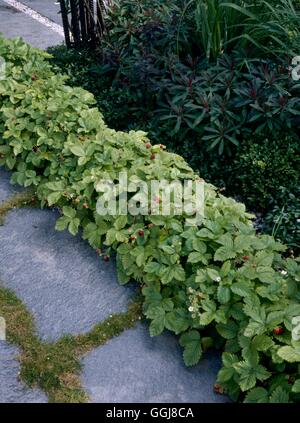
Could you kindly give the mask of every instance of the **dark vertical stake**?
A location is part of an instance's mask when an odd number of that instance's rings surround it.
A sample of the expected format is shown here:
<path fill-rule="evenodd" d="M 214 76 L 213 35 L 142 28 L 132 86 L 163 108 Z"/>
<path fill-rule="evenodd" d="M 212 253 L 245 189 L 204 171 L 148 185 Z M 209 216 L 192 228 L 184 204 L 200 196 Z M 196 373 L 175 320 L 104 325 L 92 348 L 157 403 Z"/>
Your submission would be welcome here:
<path fill-rule="evenodd" d="M 69 31 L 69 27 L 68 16 L 66 7 L 65 0 L 60 0 L 60 10 L 62 17 L 63 27 L 65 38 L 66 44 L 69 49 L 71 46 L 70 35 Z"/>
<path fill-rule="evenodd" d="M 81 34 L 83 43 L 86 45 L 88 40 L 87 34 L 87 30 L 86 13 L 84 0 L 79 0 L 79 10 L 81 29 Z"/>
<path fill-rule="evenodd" d="M 80 45 L 80 32 L 78 16 L 78 9 L 76 0 L 70 0 L 71 12 L 71 18 L 72 32 L 74 40 L 75 47 L 79 47 Z"/>
<path fill-rule="evenodd" d="M 86 0 L 88 3 L 89 12 L 90 22 L 90 35 L 91 45 L 94 46 L 95 46 L 96 42 L 95 29 L 95 17 L 94 8 L 94 4 L 93 0 Z"/>
<path fill-rule="evenodd" d="M 98 0 L 97 1 L 97 35 L 101 38 L 103 34 L 104 30 L 104 26 L 103 11 L 103 6 L 102 1 Z M 98 41 L 100 41 L 99 39 Z"/>

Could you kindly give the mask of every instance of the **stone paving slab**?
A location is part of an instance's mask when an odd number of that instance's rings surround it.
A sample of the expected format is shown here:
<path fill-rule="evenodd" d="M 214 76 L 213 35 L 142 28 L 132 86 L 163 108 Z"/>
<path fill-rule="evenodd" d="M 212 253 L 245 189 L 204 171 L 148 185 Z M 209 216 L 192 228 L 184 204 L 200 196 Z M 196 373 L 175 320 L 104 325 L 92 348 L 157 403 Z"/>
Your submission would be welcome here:
<path fill-rule="evenodd" d="M 126 311 L 128 303 L 134 296 L 134 285 L 124 287 L 119 285 L 114 262 L 105 263 L 79 235 L 74 237 L 66 231 L 58 232 L 54 228 L 58 214 L 55 210 L 25 209 L 13 209 L 6 217 L 5 225 L 0 227 L 0 277 L 6 287 L 12 289 L 27 306 L 34 316 L 42 339 L 51 341 L 56 340 L 66 333 L 77 334 L 90 330 L 93 325 L 107 318 L 111 313 Z M 2 169 L 0 175 L 0 202 L 11 194 L 12 187 L 9 182 L 9 174 Z"/>
<path fill-rule="evenodd" d="M 2 1 L 0 0 L 0 32 L 4 34 L 5 37 L 9 38 L 22 37 L 27 42 L 31 44 L 32 46 L 44 49 L 54 45 L 61 44 L 65 39 L 57 33 L 35 20 Z"/>
<path fill-rule="evenodd" d="M 46 395 L 41 391 L 37 389 L 31 389 L 25 386 L 18 378 L 19 368 L 19 364 L 16 358 L 19 353 L 18 349 L 14 346 L 8 344 L 4 341 L 0 341 L 0 403 L 45 403 L 48 401 Z"/>
<path fill-rule="evenodd" d="M 10 179 L 11 175 L 1 167 L 0 168 L 0 203 L 6 200 L 17 192 L 20 191 L 20 187 L 18 185 L 14 185 L 10 184 Z"/>
<path fill-rule="evenodd" d="M 220 365 L 220 358 L 217 353 L 211 352 L 196 366 L 188 368 L 184 365 L 182 358 L 182 351 L 175 336 L 169 333 L 165 333 L 158 337 L 150 338 L 148 328 L 141 324 L 135 329 L 129 330 L 110 341 L 105 345 L 94 350 L 83 359 L 83 368 L 82 383 L 92 402 L 98 403 L 105 402 L 116 403 L 131 402 L 140 402 L 168 403 L 172 402 L 185 403 L 217 403 L 228 402 L 228 398 L 214 393 L 213 388 Z"/>
<path fill-rule="evenodd" d="M 60 8 L 59 1 L 51 0 L 21 0 L 22 3 L 29 7 L 56 23 L 60 25 L 62 25 L 62 20 L 60 12 Z"/>

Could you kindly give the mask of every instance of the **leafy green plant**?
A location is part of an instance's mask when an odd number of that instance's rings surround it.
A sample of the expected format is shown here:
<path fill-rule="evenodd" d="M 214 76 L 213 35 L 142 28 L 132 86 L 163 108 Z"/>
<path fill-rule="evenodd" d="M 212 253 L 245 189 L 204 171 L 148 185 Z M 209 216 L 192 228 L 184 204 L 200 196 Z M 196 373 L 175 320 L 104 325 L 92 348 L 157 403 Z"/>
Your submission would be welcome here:
<path fill-rule="evenodd" d="M 150 321 L 150 335 L 155 336 L 167 329 L 179 335 L 186 364 L 193 365 L 199 361 L 203 351 L 213 344 L 224 349 L 223 366 L 218 377 L 219 391 L 223 390 L 236 400 L 250 402 L 263 402 L 299 401 L 299 381 L 300 343 L 292 337 L 293 317 L 300 315 L 299 292 L 300 272 L 299 259 L 286 259 L 281 256 L 286 248 L 269 235 L 258 236 L 244 205 L 222 195 L 210 184 L 205 183 L 205 217 L 199 226 L 188 226 L 185 213 L 179 216 L 139 215 L 99 215 L 96 211 L 96 204 L 101 195 L 96 188 L 98 181 L 104 178 L 119 183 L 119 173 L 126 171 L 129 179 L 138 176 L 148 185 L 152 179 L 177 180 L 195 180 L 199 178 L 180 156 L 168 152 L 159 145 L 151 145 L 143 131 L 117 132 L 106 126 L 98 109 L 91 106 L 95 103 L 93 96 L 82 89 L 67 87 L 64 77 L 54 74 L 45 59 L 46 54 L 31 48 L 19 40 L 11 41 L 0 38 L 0 54 L 7 62 L 7 76 L 0 83 L 0 124 L 1 164 L 13 171 L 13 178 L 24 185 L 35 185 L 42 205 L 56 205 L 61 211 L 61 216 L 57 221 L 57 230 L 68 228 L 74 235 L 79 227 L 83 227 L 83 236 L 107 262 L 112 251 L 116 251 L 119 280 L 123 285 L 132 279 L 141 283 L 144 300 L 144 313 Z"/>
<path fill-rule="evenodd" d="M 241 142 L 253 134 L 265 134 L 273 137 L 282 133 L 296 133 L 296 122 L 298 118 L 300 105 L 299 86 L 290 77 L 288 68 L 285 64 L 262 60 L 245 61 L 244 57 L 237 55 L 229 56 L 223 55 L 214 66 L 206 66 L 201 62 L 197 68 L 181 64 L 176 67 L 169 79 L 162 82 L 165 89 L 164 98 L 161 102 L 161 107 L 157 112 L 161 119 L 167 121 L 170 132 L 182 139 L 193 134 L 208 149 L 217 148 L 221 155 L 225 149 L 233 150 Z"/>
<path fill-rule="evenodd" d="M 228 189 L 231 193 L 240 191 L 249 208 L 262 211 L 267 210 L 272 206 L 276 205 L 280 208 L 284 207 L 287 197 L 287 190 L 291 193 L 296 193 L 299 183 L 300 148 L 298 139 L 291 138 L 282 136 L 282 138 L 269 138 L 253 137 L 243 143 L 238 150 L 232 165 L 228 179 Z M 284 191 L 279 187 L 285 187 Z"/>
<path fill-rule="evenodd" d="M 245 48 L 253 56 L 261 55 L 266 53 L 270 56 L 291 50 L 296 39 L 299 41 L 299 14 L 295 8 L 292 0 L 269 1 L 259 0 L 253 1 L 235 0 L 228 2 L 221 0 L 196 0 L 196 2 L 190 0 L 189 5 L 195 8 L 196 32 L 200 44 L 208 59 L 215 59 L 224 52 L 229 52 L 233 49 L 239 47 Z"/>
<path fill-rule="evenodd" d="M 282 240 L 294 251 L 298 252 L 300 249 L 300 198 L 299 185 L 294 192 L 290 192 L 290 189 L 284 187 L 280 187 L 281 197 L 282 199 L 280 203 L 277 201 L 273 201 L 269 211 L 268 211 L 263 222 L 263 228 L 264 232 L 271 234 L 278 239 Z"/>
<path fill-rule="evenodd" d="M 248 12 L 244 1 L 239 0 L 235 0 L 230 3 L 226 3 L 218 0 L 197 0 L 195 6 L 193 0 L 189 3 L 195 7 L 195 18 L 197 33 L 201 46 L 205 54 L 208 59 L 216 59 L 224 50 L 228 41 L 237 36 L 237 26 L 241 27 L 243 21 L 250 16 L 250 12 Z"/>

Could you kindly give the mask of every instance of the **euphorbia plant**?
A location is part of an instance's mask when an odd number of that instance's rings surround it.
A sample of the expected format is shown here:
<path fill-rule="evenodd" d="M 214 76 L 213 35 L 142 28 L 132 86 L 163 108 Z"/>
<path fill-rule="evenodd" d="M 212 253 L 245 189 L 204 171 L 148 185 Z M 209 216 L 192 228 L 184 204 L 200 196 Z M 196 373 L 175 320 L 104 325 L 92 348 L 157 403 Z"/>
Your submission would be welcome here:
<path fill-rule="evenodd" d="M 116 252 L 117 269 L 120 282 L 124 284 L 133 279 L 141 283 L 146 317 L 150 320 L 150 335 L 155 336 L 167 329 L 179 335 L 186 365 L 197 364 L 204 350 L 214 345 L 224 348 L 223 365 L 218 377 L 217 392 L 225 392 L 235 399 L 251 402 L 274 402 L 299 401 L 300 384 L 299 380 L 300 344 L 296 339 L 292 340 L 293 318 L 300 315 L 299 292 L 300 268 L 298 259 L 286 259 L 282 257 L 285 247 L 268 236 L 258 236 L 243 205 L 223 196 L 211 185 L 205 183 L 205 217 L 200 225 L 189 226 L 185 215 L 99 215 L 96 210 L 96 204 L 101 195 L 97 188 L 98 181 L 106 178 L 118 185 L 120 172 L 126 171 L 129 180 L 138 177 L 148 185 L 152 179 L 177 180 L 195 180 L 199 178 L 180 156 L 168 152 L 160 145 L 152 147 L 144 132 L 121 133 L 107 128 L 99 111 L 91 106 L 94 101 L 92 96 L 84 90 L 66 86 L 64 77 L 53 74 L 50 67 L 44 60 L 45 54 L 28 46 L 19 40 L 10 41 L 0 38 L 0 54 L 7 62 L 5 79 L 0 82 L 0 163 L 13 171 L 12 180 L 25 186 L 34 185 L 42 205 L 58 205 L 62 215 L 57 221 L 56 228 L 60 230 L 68 229 L 74 236 L 81 225 L 84 237 L 107 262 L 112 251 Z"/>

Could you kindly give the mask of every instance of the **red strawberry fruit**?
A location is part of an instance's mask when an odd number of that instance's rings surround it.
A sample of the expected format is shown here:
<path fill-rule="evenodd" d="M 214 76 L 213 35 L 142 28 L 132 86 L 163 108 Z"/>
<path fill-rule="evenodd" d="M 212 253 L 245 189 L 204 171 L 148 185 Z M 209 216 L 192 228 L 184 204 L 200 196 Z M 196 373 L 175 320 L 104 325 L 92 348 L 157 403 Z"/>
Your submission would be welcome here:
<path fill-rule="evenodd" d="M 215 384 L 214 387 L 214 392 L 219 394 L 223 394 L 224 392 L 223 387 L 219 384 Z"/>
<path fill-rule="evenodd" d="M 275 335 L 279 335 L 283 334 L 284 330 L 282 327 L 278 327 L 274 328 L 273 332 Z"/>

